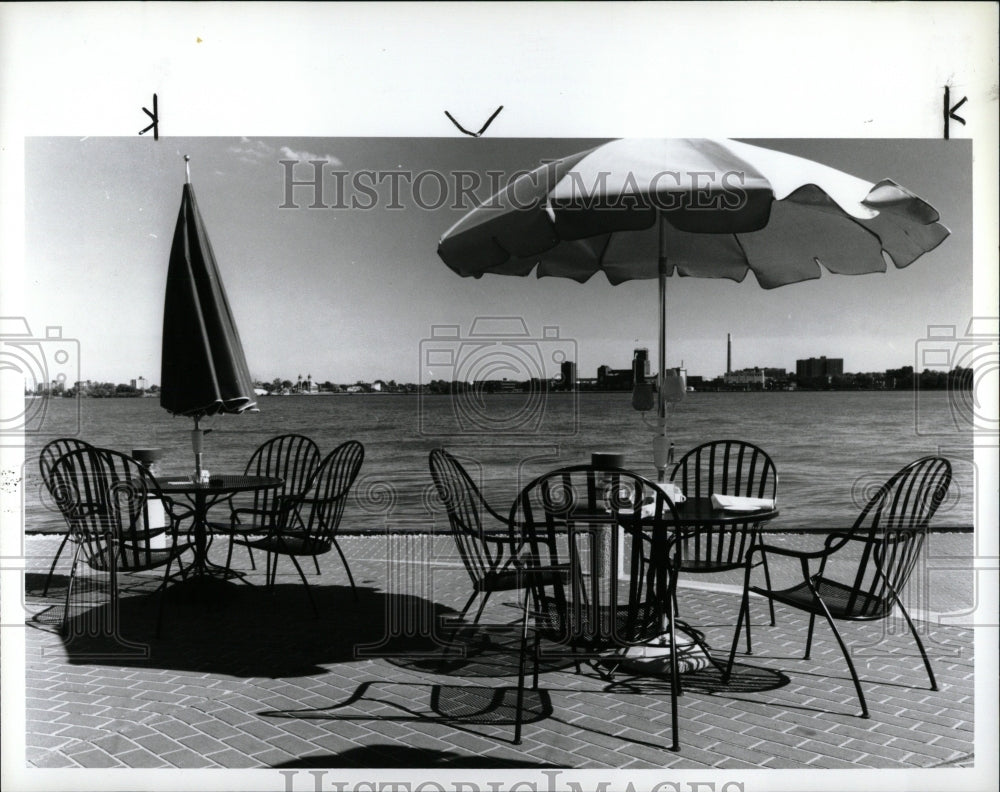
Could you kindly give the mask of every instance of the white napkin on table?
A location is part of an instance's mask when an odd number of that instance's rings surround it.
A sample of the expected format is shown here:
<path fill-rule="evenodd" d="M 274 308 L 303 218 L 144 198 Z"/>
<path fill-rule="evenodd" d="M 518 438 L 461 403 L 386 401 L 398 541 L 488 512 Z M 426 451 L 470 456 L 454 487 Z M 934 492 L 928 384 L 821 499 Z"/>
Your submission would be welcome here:
<path fill-rule="evenodd" d="M 676 504 L 682 503 L 687 499 L 679 486 L 673 482 L 665 482 L 657 482 L 656 486 L 661 490 Z"/>
<path fill-rule="evenodd" d="M 734 496 L 719 494 L 714 494 L 710 497 L 714 508 L 736 511 L 751 511 L 766 508 L 771 510 L 774 506 L 774 499 Z"/>
<path fill-rule="evenodd" d="M 682 503 L 687 499 L 679 486 L 672 482 L 660 482 L 655 485 L 669 497 L 672 502 L 676 504 Z M 649 518 L 654 516 L 656 506 L 655 495 L 650 495 L 645 497 L 641 509 L 641 516 L 644 518 Z"/>

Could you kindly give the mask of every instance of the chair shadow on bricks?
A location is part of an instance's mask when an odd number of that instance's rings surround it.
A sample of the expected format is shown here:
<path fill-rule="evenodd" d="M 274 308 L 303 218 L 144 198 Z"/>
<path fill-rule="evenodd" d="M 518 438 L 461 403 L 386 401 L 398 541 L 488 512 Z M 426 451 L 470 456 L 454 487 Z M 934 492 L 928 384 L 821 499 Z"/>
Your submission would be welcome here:
<path fill-rule="evenodd" d="M 516 687 L 499 687 L 464 684 L 450 685 L 400 682 L 386 679 L 362 681 L 346 699 L 336 704 L 322 707 L 259 711 L 254 714 L 262 718 L 308 721 L 347 721 L 364 723 L 377 732 L 379 723 L 441 724 L 453 730 L 493 740 L 514 749 L 510 727 L 516 720 Z M 551 700 L 552 695 L 577 697 L 583 693 L 597 700 L 607 700 L 612 687 L 602 683 L 586 692 L 575 686 L 553 687 L 548 684 L 538 689 L 525 688 L 524 695 L 523 724 L 550 722 L 596 735 L 602 740 L 615 740 L 622 726 L 609 724 L 606 729 L 590 723 L 583 725 L 576 719 L 563 719 L 557 715 Z M 661 743 L 640 739 L 635 731 L 622 743 L 660 751 Z M 649 711 L 652 718 L 661 712 L 654 706 Z M 540 763 L 534 763 L 514 766 L 545 767 Z M 546 739 L 543 725 L 540 740 Z M 310 766 L 289 764 L 282 766 Z"/>
<path fill-rule="evenodd" d="M 274 678 L 322 674 L 330 664 L 388 657 L 415 658 L 438 656 L 449 641 L 434 632 L 442 616 L 455 613 L 449 608 L 416 595 L 388 593 L 377 588 L 358 585 L 356 601 L 349 585 L 311 585 L 320 616 L 314 617 L 300 585 L 278 583 L 272 591 L 235 581 L 190 578 L 166 588 L 167 608 L 160 638 L 155 636 L 157 605 L 156 582 L 129 581 L 120 593 L 118 613 L 110 613 L 108 601 L 95 586 L 96 599 L 72 607 L 63 643 L 69 663 L 86 663 L 100 657 L 118 665 L 254 677 Z M 28 610 L 36 612 L 29 624 L 56 632 L 62 609 L 60 598 L 66 592 L 57 575 L 46 599 L 36 599 L 40 575 L 27 576 Z M 111 626 L 102 632 L 93 625 Z"/>
<path fill-rule="evenodd" d="M 257 713 L 260 717 L 301 720 L 338 720 L 376 722 L 434 722 L 446 724 L 452 728 L 477 733 L 464 727 L 482 725 L 509 726 L 515 723 L 517 689 L 513 687 L 498 687 L 462 684 L 448 685 L 400 682 L 391 680 L 369 680 L 359 684 L 348 698 L 334 705 L 316 708 L 261 711 Z M 526 723 L 540 722 L 552 716 L 553 709 L 548 692 L 544 690 L 525 690 L 524 717 Z"/>
<path fill-rule="evenodd" d="M 392 658 L 388 661 L 404 669 L 447 676 L 491 678 L 517 676 L 520 657 L 520 625 L 479 625 L 466 626 L 459 630 L 449 629 L 449 644 L 433 656 Z M 540 673 L 565 669 L 573 667 L 573 660 L 563 654 L 542 653 L 539 669 Z"/>

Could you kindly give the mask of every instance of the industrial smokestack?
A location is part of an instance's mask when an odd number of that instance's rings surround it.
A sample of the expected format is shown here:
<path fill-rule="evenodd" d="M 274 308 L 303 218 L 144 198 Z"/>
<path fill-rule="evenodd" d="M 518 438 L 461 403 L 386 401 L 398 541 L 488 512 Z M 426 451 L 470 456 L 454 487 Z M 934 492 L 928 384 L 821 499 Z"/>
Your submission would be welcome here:
<path fill-rule="evenodd" d="M 727 332 L 727 364 L 726 373 L 731 375 L 732 369 L 732 362 L 731 355 L 732 351 L 731 338 L 731 334 Z"/>

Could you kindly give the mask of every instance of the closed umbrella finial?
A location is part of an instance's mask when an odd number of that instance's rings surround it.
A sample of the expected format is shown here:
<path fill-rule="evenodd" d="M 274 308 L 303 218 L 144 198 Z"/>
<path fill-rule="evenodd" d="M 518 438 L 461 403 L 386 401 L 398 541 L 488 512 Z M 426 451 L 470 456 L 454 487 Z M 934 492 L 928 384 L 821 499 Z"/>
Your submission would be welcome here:
<path fill-rule="evenodd" d="M 186 154 L 184 156 L 186 175 L 186 184 L 190 184 L 190 165 L 189 167 L 190 160 L 190 156 Z"/>

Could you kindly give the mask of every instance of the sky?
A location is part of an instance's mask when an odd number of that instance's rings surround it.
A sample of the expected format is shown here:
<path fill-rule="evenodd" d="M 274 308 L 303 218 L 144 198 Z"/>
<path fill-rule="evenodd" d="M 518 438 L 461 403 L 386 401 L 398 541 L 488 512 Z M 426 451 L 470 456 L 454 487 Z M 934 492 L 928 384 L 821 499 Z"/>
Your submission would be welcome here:
<path fill-rule="evenodd" d="M 459 179 L 482 179 L 472 193 L 479 201 L 490 196 L 491 173 L 508 175 L 593 146 L 606 138 L 222 137 L 147 138 L 40 136 L 25 140 L 25 266 L 27 315 L 79 342 L 80 380 L 123 382 L 140 377 L 158 384 L 164 289 L 169 251 L 185 176 L 184 154 L 190 156 L 191 180 L 240 332 L 251 373 L 257 380 L 312 378 L 317 381 L 452 379 L 449 367 L 420 370 L 438 326 L 458 326 L 464 339 L 479 316 L 521 318 L 533 339 L 556 333 L 583 377 L 594 376 L 599 365 L 628 368 L 634 347 L 646 347 L 655 361 L 658 329 L 656 281 L 636 281 L 612 287 L 600 273 L 583 285 L 562 278 L 506 277 L 460 278 L 435 254 L 439 238 L 475 201 L 457 201 Z M 951 236 L 905 269 L 860 276 L 823 275 L 821 279 L 764 291 L 751 273 L 743 283 L 675 277 L 668 280 L 667 366 L 684 366 L 690 375 L 713 377 L 726 371 L 726 333 L 733 335 L 733 369 L 755 366 L 795 369 L 796 359 L 822 356 L 843 358 L 845 372 L 875 371 L 915 364 L 915 352 L 931 326 L 955 325 L 962 334 L 972 314 L 972 150 L 967 140 L 749 139 L 752 143 L 810 158 L 873 182 L 890 177 L 937 208 Z M 325 168 L 323 208 L 315 208 L 313 187 L 290 187 L 285 159 L 293 161 L 292 180 L 311 180 L 315 159 Z M 379 184 L 367 173 L 407 173 L 394 196 L 388 175 Z M 336 177 L 344 179 L 344 202 L 339 202 Z"/>

